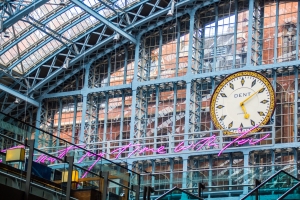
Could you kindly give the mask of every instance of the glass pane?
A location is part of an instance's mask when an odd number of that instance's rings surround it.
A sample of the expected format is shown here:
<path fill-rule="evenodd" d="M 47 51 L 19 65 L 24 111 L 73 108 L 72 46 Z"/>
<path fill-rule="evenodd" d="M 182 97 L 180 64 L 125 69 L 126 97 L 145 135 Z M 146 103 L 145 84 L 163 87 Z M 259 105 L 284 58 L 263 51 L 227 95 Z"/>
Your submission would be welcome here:
<path fill-rule="evenodd" d="M 201 198 L 196 196 L 193 194 L 180 189 L 175 187 L 175 188 L 172 189 L 163 195 L 156 199 L 159 200 L 171 200 L 169 199 L 176 200 L 196 200 L 200 199 L 201 200 Z"/>
<path fill-rule="evenodd" d="M 263 184 L 257 191 L 253 191 L 251 192 L 252 194 L 243 200 L 254 200 L 256 199 L 256 195 L 258 195 L 259 199 L 277 200 L 275 199 L 277 199 L 290 189 L 292 187 L 299 183 L 299 180 L 287 173 L 281 170 L 278 174 Z"/>
<path fill-rule="evenodd" d="M 296 187 L 290 191 L 289 190 L 289 194 L 288 195 L 283 198 L 285 199 L 292 200 L 296 200 L 300 199 L 300 183 L 298 183 Z"/>

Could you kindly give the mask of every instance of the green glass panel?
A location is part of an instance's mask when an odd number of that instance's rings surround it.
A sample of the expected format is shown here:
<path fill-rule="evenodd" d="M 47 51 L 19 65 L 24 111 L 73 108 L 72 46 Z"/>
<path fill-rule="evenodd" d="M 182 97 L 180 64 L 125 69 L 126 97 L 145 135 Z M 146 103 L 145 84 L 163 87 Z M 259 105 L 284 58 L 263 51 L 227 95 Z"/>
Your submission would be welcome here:
<path fill-rule="evenodd" d="M 178 188 L 174 188 L 170 190 L 170 191 L 158 198 L 156 199 L 159 200 L 200 200 L 202 199 L 188 192 L 182 190 Z"/>
<path fill-rule="evenodd" d="M 295 187 L 288 192 L 289 194 L 283 198 L 281 199 L 288 200 L 299 200 L 300 198 L 300 183 L 298 183 Z"/>
<path fill-rule="evenodd" d="M 255 191 L 250 195 L 246 198 L 243 200 L 255 200 L 256 195 L 258 195 L 259 199 L 261 199 L 276 200 L 291 188 L 296 185 L 299 181 L 294 177 L 283 171 L 281 171 L 275 176 L 263 184 L 259 189 Z"/>

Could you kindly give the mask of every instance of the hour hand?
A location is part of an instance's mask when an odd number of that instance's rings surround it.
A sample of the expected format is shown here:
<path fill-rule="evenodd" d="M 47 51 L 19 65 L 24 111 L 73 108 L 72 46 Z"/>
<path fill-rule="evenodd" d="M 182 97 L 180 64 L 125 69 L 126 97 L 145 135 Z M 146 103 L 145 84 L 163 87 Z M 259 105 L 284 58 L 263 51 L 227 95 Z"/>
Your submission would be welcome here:
<path fill-rule="evenodd" d="M 241 105 L 241 107 L 244 113 L 244 118 L 247 119 L 251 116 L 248 114 L 244 105 Z"/>

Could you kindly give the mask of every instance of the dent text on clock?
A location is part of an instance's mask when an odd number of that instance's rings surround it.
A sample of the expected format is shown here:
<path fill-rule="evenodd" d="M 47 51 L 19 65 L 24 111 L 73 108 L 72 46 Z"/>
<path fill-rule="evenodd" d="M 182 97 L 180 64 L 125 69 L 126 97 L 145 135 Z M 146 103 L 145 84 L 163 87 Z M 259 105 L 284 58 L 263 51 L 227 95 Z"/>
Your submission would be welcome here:
<path fill-rule="evenodd" d="M 250 95 L 251 92 L 246 92 L 248 93 L 244 93 L 234 94 L 234 98 L 243 97 L 251 96 Z"/>

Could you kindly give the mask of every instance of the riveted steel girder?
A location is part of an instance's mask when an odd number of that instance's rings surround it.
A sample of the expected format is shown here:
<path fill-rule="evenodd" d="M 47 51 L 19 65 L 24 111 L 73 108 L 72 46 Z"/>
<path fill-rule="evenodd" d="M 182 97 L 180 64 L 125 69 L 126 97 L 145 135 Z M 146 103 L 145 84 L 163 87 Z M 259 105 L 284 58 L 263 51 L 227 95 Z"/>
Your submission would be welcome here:
<path fill-rule="evenodd" d="M 77 0 L 72 0 L 72 2 L 84 10 L 88 13 L 95 17 L 95 18 L 99 20 L 109 27 L 114 30 L 118 33 L 120 34 L 134 43 L 136 43 L 136 39 L 134 37 L 123 30 L 116 26 L 111 22 L 104 17 L 99 14 L 86 5 L 82 2 Z"/>
<path fill-rule="evenodd" d="M 37 107 L 39 106 L 39 102 L 38 102 L 33 99 L 28 97 L 29 96 L 23 95 L 23 94 L 16 91 L 4 85 L 0 84 L 0 90 L 2 90 L 20 99 L 21 100 L 23 100 Z"/>

